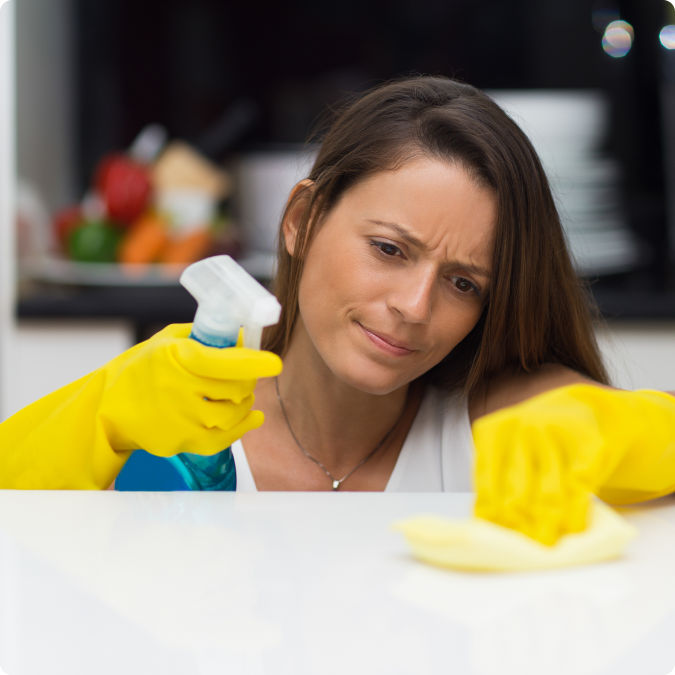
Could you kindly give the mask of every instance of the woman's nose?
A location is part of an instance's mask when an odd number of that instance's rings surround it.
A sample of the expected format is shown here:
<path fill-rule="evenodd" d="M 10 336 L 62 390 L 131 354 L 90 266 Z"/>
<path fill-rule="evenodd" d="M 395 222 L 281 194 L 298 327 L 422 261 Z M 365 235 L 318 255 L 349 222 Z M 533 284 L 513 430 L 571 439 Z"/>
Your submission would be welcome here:
<path fill-rule="evenodd" d="M 432 301 L 436 283 L 436 274 L 429 271 L 421 271 L 413 277 L 405 275 L 399 279 L 397 287 L 390 292 L 388 306 L 394 311 L 401 315 L 405 321 L 410 323 L 427 324 L 431 319 Z"/>

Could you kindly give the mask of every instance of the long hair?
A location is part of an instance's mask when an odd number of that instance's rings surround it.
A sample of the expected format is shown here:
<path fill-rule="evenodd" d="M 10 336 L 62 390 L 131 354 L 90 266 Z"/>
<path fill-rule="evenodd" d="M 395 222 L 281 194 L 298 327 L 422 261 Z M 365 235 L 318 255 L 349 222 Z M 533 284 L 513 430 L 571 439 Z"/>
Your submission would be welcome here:
<path fill-rule="evenodd" d="M 490 294 L 480 319 L 465 339 L 423 377 L 445 391 L 461 387 L 469 394 L 487 384 L 492 377 L 511 371 L 533 371 L 546 364 L 561 364 L 600 383 L 609 382 L 595 338 L 592 319 L 597 312 L 584 285 L 574 272 L 564 233 L 544 169 L 530 141 L 513 120 L 485 92 L 448 78 L 420 76 L 394 81 L 375 88 L 338 111 L 323 140 L 309 177 L 313 185 L 297 193 L 282 217 L 278 243 L 277 273 L 272 287 L 283 307 L 281 322 L 266 332 L 266 348 L 283 355 L 289 344 L 298 312 L 298 295 L 305 257 L 323 218 L 350 187 L 382 171 L 395 170 L 412 157 L 423 155 L 461 165 L 474 179 L 493 190 L 497 204 Z M 292 257 L 286 249 L 282 227 L 291 209 L 301 198 L 305 203 Z"/>

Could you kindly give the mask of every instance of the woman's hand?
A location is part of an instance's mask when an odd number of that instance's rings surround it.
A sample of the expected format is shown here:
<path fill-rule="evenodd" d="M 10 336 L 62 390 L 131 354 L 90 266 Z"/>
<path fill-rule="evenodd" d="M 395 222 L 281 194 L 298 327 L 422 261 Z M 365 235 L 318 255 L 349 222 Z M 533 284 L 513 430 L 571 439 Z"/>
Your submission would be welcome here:
<path fill-rule="evenodd" d="M 251 411 L 257 378 L 278 375 L 282 368 L 281 359 L 273 353 L 242 348 L 216 349 L 189 339 L 190 324 L 169 326 L 149 340 L 124 353 L 105 366 L 106 381 L 97 413 L 113 449 L 121 451 L 141 448 L 152 454 L 166 457 L 185 452 L 206 455 L 215 454 L 263 423 L 265 417 L 261 411 Z"/>
<path fill-rule="evenodd" d="M 478 516 L 520 531 L 546 544 L 553 544 L 562 534 L 581 531 L 586 528 L 590 494 L 594 493 L 613 502 L 624 503 L 657 497 L 675 490 L 675 399 L 665 393 L 648 391 L 628 392 L 581 384 L 559 388 L 484 417 L 474 423 L 473 432 L 477 453 L 474 479 L 477 496 L 475 512 Z"/>

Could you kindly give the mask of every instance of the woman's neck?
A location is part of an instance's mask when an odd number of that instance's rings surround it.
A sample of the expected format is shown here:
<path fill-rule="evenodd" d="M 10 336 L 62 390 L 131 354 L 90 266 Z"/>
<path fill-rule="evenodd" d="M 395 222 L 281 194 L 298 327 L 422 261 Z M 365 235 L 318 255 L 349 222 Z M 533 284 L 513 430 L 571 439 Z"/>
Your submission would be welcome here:
<path fill-rule="evenodd" d="M 341 380 L 330 370 L 317 351 L 301 322 L 294 332 L 289 349 L 284 356 L 284 370 L 278 379 L 279 393 L 291 427 L 297 439 L 307 453 L 337 474 L 352 468 L 375 448 L 398 422 L 405 410 L 408 399 L 408 384 L 385 395 L 370 394 L 357 389 Z"/>

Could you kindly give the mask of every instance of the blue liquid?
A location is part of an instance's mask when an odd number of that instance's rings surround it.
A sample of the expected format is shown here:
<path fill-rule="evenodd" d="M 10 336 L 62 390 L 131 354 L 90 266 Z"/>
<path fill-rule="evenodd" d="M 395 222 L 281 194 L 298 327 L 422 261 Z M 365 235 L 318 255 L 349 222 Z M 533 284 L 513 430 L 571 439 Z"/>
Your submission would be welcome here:
<path fill-rule="evenodd" d="M 234 347 L 236 344 L 238 336 L 238 331 L 233 335 L 222 335 L 205 332 L 195 323 L 193 323 L 193 328 L 189 337 L 207 346 L 219 348 L 225 348 Z"/>
<path fill-rule="evenodd" d="M 208 456 L 187 453 L 183 453 L 166 459 L 180 475 L 189 490 L 218 491 L 236 491 L 236 470 L 230 446 L 216 455 Z"/>
<path fill-rule="evenodd" d="M 230 446 L 216 455 L 209 456 L 187 453 L 182 453 L 166 459 L 176 470 L 191 490 L 236 491 L 236 470 Z M 233 342 L 230 337 L 195 334 L 194 329 L 190 337 L 206 345 L 221 348 L 228 348 L 236 345 L 236 337 Z"/>

